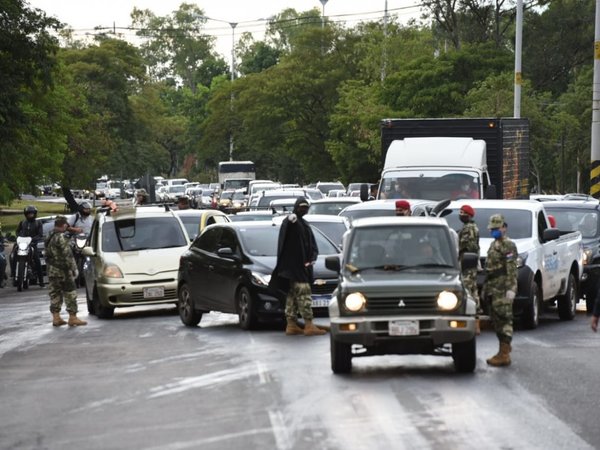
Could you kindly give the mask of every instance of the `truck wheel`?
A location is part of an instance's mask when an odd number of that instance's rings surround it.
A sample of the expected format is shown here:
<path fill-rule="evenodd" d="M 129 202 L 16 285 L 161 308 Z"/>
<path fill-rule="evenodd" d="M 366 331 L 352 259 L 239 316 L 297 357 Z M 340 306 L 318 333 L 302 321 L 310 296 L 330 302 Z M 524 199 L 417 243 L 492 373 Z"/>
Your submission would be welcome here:
<path fill-rule="evenodd" d="M 178 296 L 178 301 L 177 306 L 180 318 L 183 324 L 187 326 L 193 327 L 198 325 L 202 317 L 202 313 L 194 309 L 194 305 L 191 296 L 190 291 L 188 286 L 185 283 L 180 286 Z"/>
<path fill-rule="evenodd" d="M 541 311 L 542 303 L 539 286 L 535 280 L 532 280 L 529 291 L 529 299 L 527 307 L 524 312 L 523 320 L 523 324 L 524 328 L 529 329 L 534 329 L 538 327 L 539 323 L 539 316 Z"/>
<path fill-rule="evenodd" d="M 351 344 L 342 343 L 336 341 L 333 335 L 330 335 L 330 342 L 331 364 L 332 371 L 336 374 L 345 374 L 351 372 L 352 364 Z"/>
<path fill-rule="evenodd" d="M 565 295 L 558 297 L 558 313 L 560 320 L 571 320 L 575 317 L 577 301 L 578 301 L 576 283 L 574 275 L 570 272 L 568 279 Z"/>
<path fill-rule="evenodd" d="M 456 371 L 460 373 L 470 373 L 474 371 L 476 364 L 476 341 L 474 336 L 471 340 L 464 342 L 456 343 L 452 344 L 452 356 Z"/>

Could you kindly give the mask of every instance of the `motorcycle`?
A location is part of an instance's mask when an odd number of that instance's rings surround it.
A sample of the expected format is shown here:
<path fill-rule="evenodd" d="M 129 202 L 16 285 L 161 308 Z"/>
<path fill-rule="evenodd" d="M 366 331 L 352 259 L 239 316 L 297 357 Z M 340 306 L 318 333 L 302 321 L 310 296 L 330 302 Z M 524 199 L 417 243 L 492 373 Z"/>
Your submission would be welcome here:
<path fill-rule="evenodd" d="M 86 244 L 88 238 L 87 234 L 82 232 L 72 236 L 71 245 L 77 268 L 79 274 L 75 281 L 77 287 L 82 287 L 84 284 L 83 268 L 85 257 L 83 256 L 82 251 Z"/>
<path fill-rule="evenodd" d="M 33 254 L 34 249 L 31 237 L 23 237 L 19 236 L 16 240 L 17 251 L 16 253 L 15 280 L 14 282 L 19 292 L 28 288 L 30 284 L 35 284 L 37 276 L 34 272 Z"/>

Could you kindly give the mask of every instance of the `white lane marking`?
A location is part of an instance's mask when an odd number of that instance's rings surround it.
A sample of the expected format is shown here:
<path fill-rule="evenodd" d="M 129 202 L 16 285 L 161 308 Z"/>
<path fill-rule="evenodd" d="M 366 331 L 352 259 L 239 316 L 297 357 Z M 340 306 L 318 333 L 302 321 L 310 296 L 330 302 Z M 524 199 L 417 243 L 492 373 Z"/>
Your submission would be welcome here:
<path fill-rule="evenodd" d="M 256 363 L 260 384 L 265 384 L 270 381 L 270 376 L 268 371 L 263 363 L 259 361 L 256 361 Z"/>
<path fill-rule="evenodd" d="M 291 441 L 288 429 L 285 424 L 284 418 L 282 412 L 278 410 L 269 410 L 268 413 L 276 443 L 276 448 L 279 450 L 286 450 L 292 448 Z"/>
<path fill-rule="evenodd" d="M 262 434 L 270 434 L 272 430 L 269 428 L 257 428 L 259 429 L 247 430 L 242 432 L 223 434 L 209 438 L 201 439 L 185 442 L 178 442 L 165 445 L 161 445 L 156 447 L 147 447 L 146 450 L 179 450 L 191 448 L 200 448 L 204 445 L 212 444 L 245 437 L 250 436 L 254 436 Z M 223 443 L 223 448 L 237 448 Z"/>

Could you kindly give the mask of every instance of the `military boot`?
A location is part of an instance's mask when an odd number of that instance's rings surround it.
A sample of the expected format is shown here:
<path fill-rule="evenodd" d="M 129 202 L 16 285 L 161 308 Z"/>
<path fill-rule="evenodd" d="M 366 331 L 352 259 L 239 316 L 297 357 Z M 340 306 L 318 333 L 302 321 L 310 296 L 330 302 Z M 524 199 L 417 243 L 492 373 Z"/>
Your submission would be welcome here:
<path fill-rule="evenodd" d="M 304 334 L 304 330 L 300 327 L 296 320 L 287 318 L 287 324 L 285 332 L 286 335 L 300 335 Z"/>
<path fill-rule="evenodd" d="M 52 313 L 53 318 L 52 325 L 56 327 L 58 327 L 67 324 L 67 322 L 63 320 L 58 312 L 54 312 L 56 313 Z"/>
<path fill-rule="evenodd" d="M 312 320 L 305 320 L 304 335 L 307 336 L 314 336 L 323 335 L 327 333 L 328 332 L 318 327 L 314 324 Z"/>
<path fill-rule="evenodd" d="M 498 354 L 497 354 L 490 358 L 486 360 L 487 364 L 497 367 L 507 366 L 511 364 L 510 353 L 512 349 L 509 343 L 500 342 L 500 346 Z"/>
<path fill-rule="evenodd" d="M 76 314 L 77 313 L 69 313 L 69 317 L 68 324 L 70 326 L 82 326 L 87 325 L 87 322 L 79 319 Z"/>

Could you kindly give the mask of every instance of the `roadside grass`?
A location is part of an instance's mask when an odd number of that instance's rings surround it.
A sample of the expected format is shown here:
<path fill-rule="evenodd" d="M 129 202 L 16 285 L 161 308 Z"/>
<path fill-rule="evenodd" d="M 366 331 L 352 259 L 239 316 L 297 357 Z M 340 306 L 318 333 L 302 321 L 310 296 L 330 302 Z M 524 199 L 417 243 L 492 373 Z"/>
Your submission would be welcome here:
<path fill-rule="evenodd" d="M 26 206 L 31 205 L 35 206 L 38 210 L 38 217 L 61 214 L 65 214 L 65 204 L 61 203 L 40 201 L 24 200 L 16 200 L 9 205 L 0 204 L 0 227 L 2 231 L 2 234 L 6 236 L 9 233 L 15 234 L 16 228 L 19 222 L 24 219 L 23 210 Z"/>

